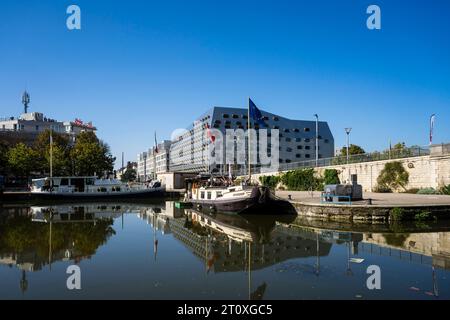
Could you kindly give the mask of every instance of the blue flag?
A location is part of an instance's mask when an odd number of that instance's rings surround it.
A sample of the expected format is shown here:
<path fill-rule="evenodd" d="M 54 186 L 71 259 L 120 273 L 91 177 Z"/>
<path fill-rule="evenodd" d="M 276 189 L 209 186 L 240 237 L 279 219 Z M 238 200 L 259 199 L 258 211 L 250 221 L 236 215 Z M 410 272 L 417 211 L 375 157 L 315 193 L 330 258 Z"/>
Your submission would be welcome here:
<path fill-rule="evenodd" d="M 254 120 L 256 122 L 262 125 L 264 125 L 263 116 L 261 112 L 250 98 L 249 99 L 249 112 L 250 118 Z"/>

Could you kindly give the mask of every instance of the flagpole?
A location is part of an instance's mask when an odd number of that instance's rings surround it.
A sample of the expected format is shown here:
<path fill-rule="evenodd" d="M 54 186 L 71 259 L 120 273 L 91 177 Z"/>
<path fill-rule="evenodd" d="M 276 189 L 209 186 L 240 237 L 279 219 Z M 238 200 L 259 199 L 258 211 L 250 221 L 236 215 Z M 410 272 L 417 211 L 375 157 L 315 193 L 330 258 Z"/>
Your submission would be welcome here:
<path fill-rule="evenodd" d="M 250 128 L 251 130 L 250 121 L 250 98 L 249 96 L 248 105 L 248 170 L 249 180 L 249 184 L 251 184 L 251 139 Z"/>

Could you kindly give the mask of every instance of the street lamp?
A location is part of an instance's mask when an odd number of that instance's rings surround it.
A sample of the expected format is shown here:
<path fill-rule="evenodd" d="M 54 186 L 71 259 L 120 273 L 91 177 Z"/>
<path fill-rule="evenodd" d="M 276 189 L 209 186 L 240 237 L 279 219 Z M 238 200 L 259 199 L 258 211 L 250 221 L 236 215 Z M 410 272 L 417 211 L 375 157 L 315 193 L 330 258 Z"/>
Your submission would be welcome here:
<path fill-rule="evenodd" d="M 349 177 L 348 175 L 350 181 L 350 175 L 349 158 L 349 146 L 350 148 L 349 140 L 349 136 L 352 129 L 353 128 L 345 128 L 345 131 L 347 135 L 347 145 L 346 154 L 347 166 Z"/>
<path fill-rule="evenodd" d="M 318 121 L 318 115 L 316 114 L 314 114 L 314 116 L 316 119 L 316 142 L 315 147 L 316 155 L 315 160 L 316 158 L 315 164 L 317 168 L 318 166 L 318 160 L 319 156 L 318 151 L 319 134 Z"/>
<path fill-rule="evenodd" d="M 347 148 L 346 152 L 347 166 L 349 163 L 349 136 L 352 129 L 353 128 L 345 128 L 345 131 L 347 135 Z"/>

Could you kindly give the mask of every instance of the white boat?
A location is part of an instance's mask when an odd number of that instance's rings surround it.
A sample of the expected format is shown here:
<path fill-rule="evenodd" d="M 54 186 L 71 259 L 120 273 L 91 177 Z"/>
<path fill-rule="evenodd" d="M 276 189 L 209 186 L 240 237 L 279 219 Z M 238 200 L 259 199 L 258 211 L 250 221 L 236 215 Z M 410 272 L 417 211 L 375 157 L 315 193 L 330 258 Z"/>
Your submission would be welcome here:
<path fill-rule="evenodd" d="M 58 177 L 35 179 L 32 180 L 31 194 L 41 198 L 56 198 L 67 199 L 74 198 L 78 199 L 87 198 L 110 198 L 114 199 L 121 198 L 142 198 L 159 196 L 163 196 L 165 192 L 165 187 L 161 185 L 158 181 L 148 184 L 130 184 L 124 183 L 116 179 L 99 179 L 94 176 L 78 177 L 74 176 L 70 177 Z"/>

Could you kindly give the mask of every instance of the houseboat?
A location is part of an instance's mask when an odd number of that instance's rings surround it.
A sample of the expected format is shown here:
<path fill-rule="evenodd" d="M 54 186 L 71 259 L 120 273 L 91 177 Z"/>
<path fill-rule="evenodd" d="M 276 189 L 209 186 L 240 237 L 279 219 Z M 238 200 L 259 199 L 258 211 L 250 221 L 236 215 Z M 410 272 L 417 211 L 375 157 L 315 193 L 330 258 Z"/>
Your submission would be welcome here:
<path fill-rule="evenodd" d="M 39 198 L 54 199 L 95 199 L 99 198 L 103 199 L 138 198 L 143 198 L 163 196 L 165 192 L 165 189 L 158 180 L 148 184 L 132 184 L 124 183 L 116 179 L 99 179 L 95 176 L 81 177 L 74 177 L 57 177 L 36 179 L 32 179 L 31 194 Z"/>

